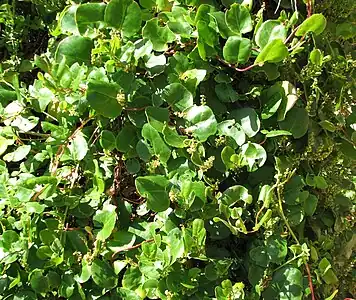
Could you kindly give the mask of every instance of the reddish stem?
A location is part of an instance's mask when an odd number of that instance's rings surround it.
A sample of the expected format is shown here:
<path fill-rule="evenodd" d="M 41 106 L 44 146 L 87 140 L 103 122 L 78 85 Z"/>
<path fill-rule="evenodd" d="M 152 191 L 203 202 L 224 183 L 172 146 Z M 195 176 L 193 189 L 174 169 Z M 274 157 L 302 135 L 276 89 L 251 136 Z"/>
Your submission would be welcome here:
<path fill-rule="evenodd" d="M 309 287 L 311 292 L 311 296 L 312 300 L 315 300 L 315 298 L 313 286 L 311 275 L 310 269 L 308 263 L 305 263 L 305 266 L 307 271 L 308 277 Z"/>
<path fill-rule="evenodd" d="M 220 62 L 229 67 L 239 72 L 244 72 L 249 70 L 256 66 L 257 65 L 253 65 L 255 64 L 246 67 L 242 69 L 238 68 L 233 64 L 231 64 L 217 56 L 216 57 Z"/>

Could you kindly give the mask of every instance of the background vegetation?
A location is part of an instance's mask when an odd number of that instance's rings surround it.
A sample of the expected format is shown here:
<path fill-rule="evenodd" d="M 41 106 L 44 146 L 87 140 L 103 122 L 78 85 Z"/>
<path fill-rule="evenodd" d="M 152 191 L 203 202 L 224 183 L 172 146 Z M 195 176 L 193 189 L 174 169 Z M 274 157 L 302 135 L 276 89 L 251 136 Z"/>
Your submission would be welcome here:
<path fill-rule="evenodd" d="M 149 0 L 73 1 L 49 0 L 21 1 L 1 0 L 0 9 L 0 299 L 291 299 L 340 299 L 356 297 L 355 248 L 356 121 L 355 96 L 355 0 L 298 1 L 214 0 Z"/>

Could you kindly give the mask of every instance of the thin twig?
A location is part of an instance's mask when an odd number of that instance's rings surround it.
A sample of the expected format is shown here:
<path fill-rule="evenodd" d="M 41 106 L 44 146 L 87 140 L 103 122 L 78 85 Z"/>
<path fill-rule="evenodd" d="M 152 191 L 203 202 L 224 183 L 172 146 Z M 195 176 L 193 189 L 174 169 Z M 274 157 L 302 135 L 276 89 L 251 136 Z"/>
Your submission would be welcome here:
<path fill-rule="evenodd" d="M 285 181 L 278 185 L 277 190 L 278 203 L 279 205 L 280 214 L 284 222 L 287 227 L 289 232 L 293 238 L 296 242 L 297 245 L 301 245 L 298 239 L 292 229 L 285 215 L 283 210 L 281 190 L 285 183 L 287 183 L 292 176 L 293 176 L 296 171 L 296 169 L 294 169 Z M 308 264 L 305 260 L 304 264 L 307 271 L 308 277 L 309 287 L 311 291 L 312 300 L 315 300 L 313 285 L 311 277 L 310 269 Z"/>
<path fill-rule="evenodd" d="M 112 254 L 112 259 L 114 259 L 117 254 L 121 252 L 128 251 L 139 248 L 144 243 L 149 243 L 154 241 L 153 237 L 152 239 L 149 239 L 142 242 L 136 245 L 127 247 L 120 250 Z"/>
<path fill-rule="evenodd" d="M 309 263 L 305 262 L 305 266 L 307 271 L 309 286 L 311 292 L 311 296 L 312 300 L 315 300 L 315 298 L 313 286 L 311 275 L 310 269 L 308 264 Z"/>
<path fill-rule="evenodd" d="M 284 44 L 287 44 L 289 42 L 296 32 L 298 30 L 299 26 L 295 27 L 288 37 L 285 39 Z"/>
<path fill-rule="evenodd" d="M 83 128 L 89 121 L 93 119 L 93 117 L 89 117 L 89 118 L 82 122 L 82 123 L 72 134 L 65 142 L 64 144 L 60 146 L 56 154 L 54 162 L 51 173 L 53 177 L 55 175 L 59 164 L 60 159 L 63 154 L 69 143 Z"/>

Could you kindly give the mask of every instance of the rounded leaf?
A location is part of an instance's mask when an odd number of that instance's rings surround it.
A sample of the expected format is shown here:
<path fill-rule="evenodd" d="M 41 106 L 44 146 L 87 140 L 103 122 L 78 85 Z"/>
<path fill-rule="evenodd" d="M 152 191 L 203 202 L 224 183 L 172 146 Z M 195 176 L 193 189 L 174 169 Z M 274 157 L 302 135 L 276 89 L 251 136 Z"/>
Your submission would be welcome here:
<path fill-rule="evenodd" d="M 91 39 L 85 37 L 79 36 L 71 36 L 62 40 L 59 44 L 56 50 L 55 57 L 57 62 L 60 62 L 64 56 L 66 60 L 66 64 L 70 66 L 75 63 L 91 65 L 91 52 L 94 45 Z"/>
<path fill-rule="evenodd" d="M 287 48 L 281 39 L 274 39 L 267 44 L 259 54 L 255 60 L 255 64 L 259 65 L 263 65 L 265 62 L 274 63 L 280 62 L 285 59 L 288 55 L 289 53 Z"/>
<path fill-rule="evenodd" d="M 223 56 L 225 60 L 231 63 L 240 63 L 242 64 L 247 62 L 250 56 L 251 52 L 252 45 L 250 40 L 249 39 L 236 36 L 231 36 L 233 37 L 229 37 L 223 49 Z"/>
<path fill-rule="evenodd" d="M 306 19 L 299 27 L 295 34 L 297 36 L 302 36 L 309 32 L 313 32 L 316 36 L 317 35 L 321 34 L 324 30 L 327 22 L 325 17 L 321 14 L 313 14 L 313 15 Z"/>
<path fill-rule="evenodd" d="M 236 34 L 239 35 L 252 31 L 253 29 L 251 16 L 249 11 L 246 7 L 236 3 L 234 3 L 226 13 L 225 15 L 226 23 L 230 30 Z"/>
<path fill-rule="evenodd" d="M 95 258 L 91 266 L 91 271 L 93 280 L 98 286 L 102 288 L 111 289 L 115 287 L 117 285 L 118 281 L 117 276 L 114 271 L 114 270 L 108 263 L 97 258 Z"/>
<path fill-rule="evenodd" d="M 238 124 L 240 124 L 243 130 L 248 137 L 252 137 L 256 135 L 260 129 L 260 120 L 255 110 L 251 108 L 241 108 L 243 109 L 238 109 L 231 112 L 232 117 L 234 117 L 234 118 Z"/>
<path fill-rule="evenodd" d="M 262 49 L 263 48 L 271 41 L 275 39 L 278 39 L 285 40 L 287 35 L 287 30 L 283 24 L 278 20 L 269 20 L 265 22 L 259 27 L 259 28 L 256 34 L 255 40 L 257 45 Z"/>
<path fill-rule="evenodd" d="M 294 107 L 293 109 L 288 112 L 284 121 L 280 122 L 279 123 L 279 127 L 283 130 L 284 130 L 288 131 L 292 133 L 293 137 L 297 139 L 300 138 L 306 134 L 308 130 L 309 121 L 309 117 L 307 112 L 304 108 L 300 108 Z"/>
<path fill-rule="evenodd" d="M 217 122 L 215 117 L 210 107 L 206 106 L 193 106 L 186 111 L 186 119 L 190 125 L 186 130 L 187 132 L 191 132 L 197 139 L 203 142 L 207 140 L 209 136 L 214 135 L 217 130 Z"/>
<path fill-rule="evenodd" d="M 91 81 L 88 85 L 86 96 L 89 104 L 97 113 L 102 115 L 108 118 L 116 118 L 121 114 L 122 108 L 117 99 L 117 96 L 120 91 L 120 87 L 116 84 L 102 81 Z"/>
<path fill-rule="evenodd" d="M 170 202 L 167 189 L 170 182 L 165 177 L 160 175 L 150 176 L 138 177 L 135 182 L 138 193 L 143 197 L 147 198 L 147 207 L 153 211 L 158 212 L 165 211 L 169 206 Z"/>

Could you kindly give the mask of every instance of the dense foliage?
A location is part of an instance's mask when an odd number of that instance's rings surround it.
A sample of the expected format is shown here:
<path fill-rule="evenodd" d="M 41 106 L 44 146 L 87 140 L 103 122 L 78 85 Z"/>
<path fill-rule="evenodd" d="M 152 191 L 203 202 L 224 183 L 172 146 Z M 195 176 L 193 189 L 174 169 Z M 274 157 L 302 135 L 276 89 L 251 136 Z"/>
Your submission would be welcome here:
<path fill-rule="evenodd" d="M 139 0 L 81 1 L 37 0 L 33 1 L 1 1 L 0 15 L 0 299 L 130 299 L 342 299 L 356 296 L 355 261 L 356 109 L 354 105 L 355 90 L 355 2 L 351 0 L 303 1 L 203 0 Z"/>

